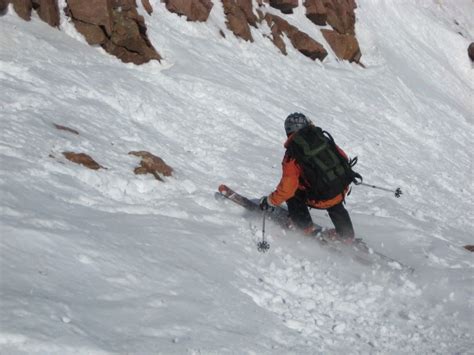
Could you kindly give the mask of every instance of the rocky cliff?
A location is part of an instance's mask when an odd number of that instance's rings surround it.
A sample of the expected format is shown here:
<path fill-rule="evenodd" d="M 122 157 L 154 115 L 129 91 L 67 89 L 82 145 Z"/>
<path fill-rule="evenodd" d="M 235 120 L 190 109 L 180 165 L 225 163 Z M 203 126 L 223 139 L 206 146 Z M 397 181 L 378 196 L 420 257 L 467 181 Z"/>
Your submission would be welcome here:
<path fill-rule="evenodd" d="M 254 42 L 253 35 L 261 35 L 269 38 L 283 55 L 287 54 L 286 46 L 290 44 L 302 54 L 314 60 L 323 60 L 328 54 L 327 48 L 302 30 L 291 24 L 291 15 L 297 10 L 302 10 L 310 22 L 320 30 L 327 44 L 339 59 L 359 63 L 361 55 L 355 32 L 355 0 L 304 0 L 301 5 L 298 0 L 161 0 L 161 3 L 148 0 L 141 0 L 142 5 L 149 16 L 154 16 L 153 6 L 164 5 L 168 11 L 175 13 L 188 21 L 207 22 L 212 10 L 218 11 L 222 8 L 225 16 L 227 29 L 242 40 Z M 61 10 L 73 22 L 78 32 L 82 34 L 89 44 L 100 46 L 123 61 L 139 64 L 162 58 L 148 38 L 145 20 L 137 11 L 137 0 L 65 0 L 67 6 L 63 9 L 59 9 L 58 0 L 0 0 L 0 12 L 7 11 L 9 2 L 20 17 L 28 21 L 31 17 L 32 11 L 36 11 L 41 19 L 54 27 L 59 27 Z M 269 27 L 271 34 L 265 34 L 263 29 Z M 216 8 L 215 3 L 219 1 L 223 7 Z M 225 37 L 225 33 L 221 29 L 220 33 Z"/>

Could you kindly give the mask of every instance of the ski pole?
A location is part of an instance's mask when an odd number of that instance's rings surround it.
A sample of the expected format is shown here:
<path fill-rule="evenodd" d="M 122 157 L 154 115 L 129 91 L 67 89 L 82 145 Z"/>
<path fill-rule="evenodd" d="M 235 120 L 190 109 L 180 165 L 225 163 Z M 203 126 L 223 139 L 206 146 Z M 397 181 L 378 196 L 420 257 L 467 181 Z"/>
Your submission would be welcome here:
<path fill-rule="evenodd" d="M 402 194 L 401 188 L 399 187 L 394 190 L 388 188 L 376 186 L 377 185 L 372 185 L 364 183 L 360 183 L 357 185 L 360 185 L 373 188 L 376 189 L 391 192 L 393 192 L 396 198 L 399 198 Z"/>
<path fill-rule="evenodd" d="M 262 231 L 262 240 L 256 244 L 259 252 L 264 252 L 268 251 L 270 247 L 269 243 L 265 240 L 265 226 L 266 210 L 263 211 Z"/>

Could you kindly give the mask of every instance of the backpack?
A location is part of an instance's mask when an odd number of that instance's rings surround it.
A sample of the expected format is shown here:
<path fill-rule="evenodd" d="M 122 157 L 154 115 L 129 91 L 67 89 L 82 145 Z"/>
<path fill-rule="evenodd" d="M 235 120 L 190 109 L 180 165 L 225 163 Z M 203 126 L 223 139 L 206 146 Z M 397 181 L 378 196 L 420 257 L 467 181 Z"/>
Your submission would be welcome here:
<path fill-rule="evenodd" d="M 357 162 L 357 157 L 348 161 L 339 151 L 331 135 L 319 127 L 310 125 L 297 131 L 294 136 L 288 147 L 288 152 L 291 157 L 295 158 L 297 162 L 301 167 L 303 171 L 303 184 L 308 187 L 307 194 L 307 199 L 322 200 L 329 200 L 344 192 L 351 183 L 359 184 L 363 181 L 361 175 L 353 171 L 352 168 Z"/>

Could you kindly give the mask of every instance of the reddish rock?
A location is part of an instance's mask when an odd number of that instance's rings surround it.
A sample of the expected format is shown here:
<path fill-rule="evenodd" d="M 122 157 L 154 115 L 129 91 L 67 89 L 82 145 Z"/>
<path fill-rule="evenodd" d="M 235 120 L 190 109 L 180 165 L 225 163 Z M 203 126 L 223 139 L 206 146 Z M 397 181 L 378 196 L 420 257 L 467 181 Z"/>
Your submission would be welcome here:
<path fill-rule="evenodd" d="M 79 135 L 79 133 L 78 131 L 62 125 L 54 124 L 53 124 L 56 129 L 66 131 L 74 134 Z"/>
<path fill-rule="evenodd" d="M 77 31 L 83 35 L 87 42 L 91 45 L 101 45 L 105 44 L 108 39 L 105 33 L 102 28 L 96 25 L 91 24 L 79 21 L 75 21 L 74 24 Z"/>
<path fill-rule="evenodd" d="M 294 26 L 290 25 L 287 21 L 277 16 L 266 13 L 265 19 L 272 32 L 272 39 L 274 44 L 281 50 L 283 54 L 286 54 L 286 48 L 281 34 L 285 33 L 290 40 L 293 46 L 304 55 L 314 60 L 318 59 L 322 61 L 327 55 L 327 52 L 321 44 L 313 39 L 311 37 Z"/>
<path fill-rule="evenodd" d="M 18 16 L 27 21 L 31 20 L 32 2 L 31 0 L 11 0 L 11 2 L 15 11 L 18 15 Z"/>
<path fill-rule="evenodd" d="M 335 31 L 323 29 L 321 31 L 324 37 L 338 58 L 343 60 L 347 60 L 351 62 L 356 62 L 358 63 L 361 57 L 361 54 L 358 42 L 354 35 L 346 34 L 340 34 Z"/>
<path fill-rule="evenodd" d="M 88 155 L 84 153 L 65 152 L 61 153 L 65 156 L 65 158 L 77 164 L 79 164 L 93 170 L 97 170 L 104 167 L 99 164 L 93 159 Z"/>
<path fill-rule="evenodd" d="M 8 7 L 9 2 L 10 4 L 10 0 L 0 0 L 0 14 L 4 13 L 4 11 L 5 13 Z"/>
<path fill-rule="evenodd" d="M 151 15 L 153 13 L 153 9 L 152 5 L 151 5 L 149 0 L 141 0 L 142 4 L 142 5 L 147 13 L 149 14 L 147 15 Z"/>
<path fill-rule="evenodd" d="M 356 4 L 354 0 L 322 0 L 327 12 L 327 22 L 333 29 L 342 34 L 355 34 L 355 15 L 354 11 L 356 7 Z"/>
<path fill-rule="evenodd" d="M 472 62 L 473 60 L 474 62 L 474 42 L 470 44 L 468 48 L 468 55 Z"/>
<path fill-rule="evenodd" d="M 49 24 L 54 27 L 58 27 L 60 19 L 59 15 L 59 11 L 57 3 L 57 0 L 10 0 L 12 1 L 4 0 L 0 0 L 0 12 L 5 11 L 9 3 L 12 3 L 15 11 L 21 18 L 27 21 L 31 20 L 31 14 L 33 8 L 38 12 L 40 18 Z"/>
<path fill-rule="evenodd" d="M 89 24 L 99 26 L 105 29 L 106 34 L 109 35 L 112 33 L 112 27 L 113 23 L 112 16 L 112 0 L 94 0 L 86 2 L 82 0 L 66 0 L 70 15 L 75 23 L 79 21 Z"/>
<path fill-rule="evenodd" d="M 269 2 L 270 6 L 280 10 L 282 13 L 287 14 L 292 14 L 294 8 L 298 7 L 298 0 L 270 0 Z"/>
<path fill-rule="evenodd" d="M 286 46 L 283 40 L 282 35 L 287 32 L 289 28 L 289 23 L 284 20 L 276 16 L 266 13 L 264 18 L 271 30 L 272 37 L 272 41 L 279 50 L 285 55 L 287 55 Z"/>
<path fill-rule="evenodd" d="M 319 59 L 321 61 L 327 56 L 327 52 L 322 45 L 318 42 L 314 40 L 307 34 L 298 30 L 291 35 L 290 39 L 294 47 L 303 54 L 313 60 Z"/>
<path fill-rule="evenodd" d="M 118 9 L 121 11 L 129 11 L 136 8 L 137 7 L 136 0 L 111 0 L 112 2 L 112 8 L 114 9 Z"/>
<path fill-rule="evenodd" d="M 60 23 L 60 17 L 58 5 L 56 0 L 33 0 L 33 7 L 37 12 L 40 18 L 51 26 L 54 27 L 58 27 Z"/>
<path fill-rule="evenodd" d="M 114 9 L 113 13 L 114 25 L 112 34 L 109 41 L 105 44 L 104 48 L 125 62 L 131 62 L 137 64 L 142 64 L 152 60 L 160 60 L 161 58 L 152 45 L 146 34 L 146 26 L 143 17 L 138 14 L 136 7 L 126 11 L 122 10 Z"/>
<path fill-rule="evenodd" d="M 239 6 L 239 3 L 246 3 L 251 6 L 251 2 L 239 0 L 222 0 L 223 5 L 224 9 L 224 13 L 227 19 L 226 24 L 227 28 L 233 32 L 237 36 L 244 39 L 244 40 L 253 42 L 253 39 L 251 33 L 247 16 L 242 7 Z M 256 18 L 250 10 L 250 11 L 255 18 L 251 18 L 255 26 L 256 22 Z"/>
<path fill-rule="evenodd" d="M 167 176 L 171 176 L 174 170 L 164 162 L 161 158 L 154 155 L 146 151 L 133 151 L 128 153 L 131 155 L 137 156 L 142 158 L 139 166 L 134 169 L 134 174 L 152 174 L 158 181 L 163 181 L 160 175 Z"/>
<path fill-rule="evenodd" d="M 253 27 L 257 27 L 258 18 L 257 17 L 253 11 L 253 7 L 252 0 L 235 0 L 236 3 L 239 7 L 244 13 L 248 23 Z"/>
<path fill-rule="evenodd" d="M 175 13 L 181 16 L 186 16 L 188 21 L 196 21 L 203 22 L 207 21 L 208 17 L 213 6 L 213 3 L 209 0 L 163 0 L 165 4 L 168 11 Z"/>
<path fill-rule="evenodd" d="M 67 0 L 69 12 L 78 31 L 83 34 L 89 44 L 101 45 L 108 53 L 116 56 L 124 62 L 131 62 L 135 64 L 142 64 L 152 60 L 160 60 L 161 58 L 150 42 L 146 34 L 147 30 L 143 17 L 138 14 L 135 0 L 94 0 L 90 2 L 86 2 L 79 0 Z"/>
<path fill-rule="evenodd" d="M 323 26 L 326 24 L 327 18 L 327 12 L 322 0 L 305 0 L 304 5 L 306 8 L 306 17 L 316 24 L 316 25 Z"/>

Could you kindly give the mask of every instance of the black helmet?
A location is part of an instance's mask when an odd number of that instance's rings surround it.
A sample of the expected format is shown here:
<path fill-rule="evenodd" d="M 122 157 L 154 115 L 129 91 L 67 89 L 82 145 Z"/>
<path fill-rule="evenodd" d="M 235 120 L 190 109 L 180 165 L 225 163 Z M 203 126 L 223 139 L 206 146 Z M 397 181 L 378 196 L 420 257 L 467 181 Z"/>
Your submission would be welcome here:
<path fill-rule="evenodd" d="M 291 114 L 286 118 L 284 125 L 287 136 L 311 124 L 311 122 L 305 115 L 301 113 L 296 112 Z"/>

